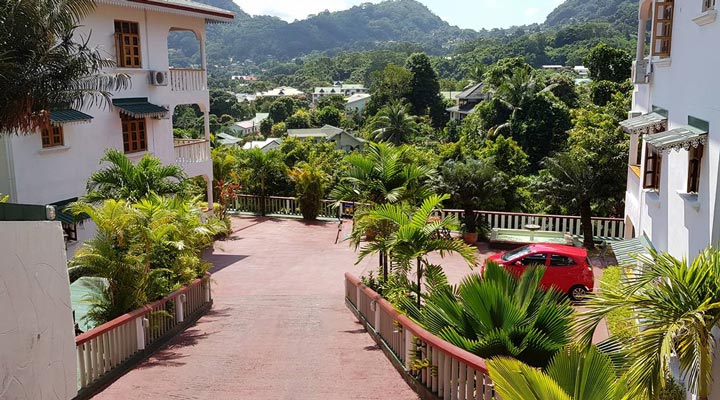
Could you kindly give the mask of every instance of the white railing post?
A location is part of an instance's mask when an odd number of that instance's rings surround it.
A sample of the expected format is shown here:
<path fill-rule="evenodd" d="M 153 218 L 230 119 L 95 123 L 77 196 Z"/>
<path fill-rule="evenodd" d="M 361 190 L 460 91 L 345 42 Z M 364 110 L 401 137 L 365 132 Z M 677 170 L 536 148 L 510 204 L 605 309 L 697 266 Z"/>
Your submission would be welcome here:
<path fill-rule="evenodd" d="M 184 304 L 186 300 L 186 296 L 185 294 L 181 294 L 175 298 L 175 314 L 176 320 L 179 324 L 180 323 L 184 322 Z"/>
<path fill-rule="evenodd" d="M 371 305 L 374 310 L 374 330 L 378 333 L 380 333 L 381 315 L 381 313 L 379 305 L 378 305 L 376 300 L 372 300 Z"/>
<path fill-rule="evenodd" d="M 365 318 L 367 318 L 367 316 L 363 315 L 362 314 L 362 310 L 360 306 L 361 300 L 361 291 L 360 286 L 356 286 L 356 298 L 357 304 L 356 306 L 360 315 L 361 315 Z"/>
<path fill-rule="evenodd" d="M 405 367 L 409 372 L 412 368 L 412 363 L 415 357 L 415 353 L 416 349 L 413 348 L 413 335 L 410 330 L 403 326 L 404 336 L 403 334 L 406 352 L 405 363 Z"/>
<path fill-rule="evenodd" d="M 209 278 L 208 280 L 203 281 L 202 283 L 204 290 L 204 301 L 205 303 L 209 303 L 212 299 L 211 294 L 211 286 Z"/>
<path fill-rule="evenodd" d="M 143 316 L 142 316 L 135 319 L 136 332 L 137 348 L 139 350 L 144 350 L 146 346 L 145 335 L 145 331 L 146 327 L 149 322 L 149 320 Z"/>

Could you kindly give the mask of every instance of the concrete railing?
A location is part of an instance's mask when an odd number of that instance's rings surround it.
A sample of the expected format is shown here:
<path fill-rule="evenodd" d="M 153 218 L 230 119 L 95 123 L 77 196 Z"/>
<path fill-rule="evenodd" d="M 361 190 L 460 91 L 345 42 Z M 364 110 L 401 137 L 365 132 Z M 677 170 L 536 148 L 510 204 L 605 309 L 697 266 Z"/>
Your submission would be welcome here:
<path fill-rule="evenodd" d="M 197 91 L 206 89 L 206 71 L 203 69 L 182 69 L 173 68 L 169 69 L 170 83 L 172 91 Z"/>
<path fill-rule="evenodd" d="M 392 305 L 349 273 L 345 273 L 346 304 L 357 316 L 396 367 L 405 377 L 423 399 L 434 398 L 449 400 L 499 400 L 485 364 L 485 360 L 453 345 L 433 335 L 396 310 Z"/>
<path fill-rule="evenodd" d="M 78 367 L 78 379 L 79 393 L 77 399 L 87 398 L 116 378 L 112 372 L 125 370 L 160 344 L 164 339 L 173 335 L 199 317 L 212 304 L 209 274 L 201 279 L 197 279 L 189 285 L 174 292 L 162 299 L 112 320 L 76 337 L 76 344 Z"/>
<path fill-rule="evenodd" d="M 174 139 L 175 158 L 177 163 L 198 163 L 211 160 L 210 143 L 208 139 L 179 139 Z"/>
<path fill-rule="evenodd" d="M 525 229 L 526 224 L 540 225 L 540 230 L 564 233 L 568 233 L 572 235 L 582 235 L 582 224 L 579 216 L 532 214 L 476 210 L 475 214 L 491 228 L 506 229 Z M 624 236 L 625 225 L 622 219 L 616 218 L 592 217 L 593 235 L 597 238 L 611 240 L 621 240 Z M 300 215 L 299 206 L 296 198 L 269 196 L 265 199 L 266 214 L 294 216 Z M 234 203 L 234 212 L 259 213 L 261 198 L 258 196 L 239 194 Z M 358 203 L 344 202 L 342 210 L 338 210 L 333 207 L 333 201 L 325 200 L 321 216 L 332 218 L 337 218 L 339 212 L 344 216 L 352 215 L 359 205 Z M 441 216 L 455 215 L 461 222 L 464 215 L 464 210 L 446 209 L 436 213 Z"/>

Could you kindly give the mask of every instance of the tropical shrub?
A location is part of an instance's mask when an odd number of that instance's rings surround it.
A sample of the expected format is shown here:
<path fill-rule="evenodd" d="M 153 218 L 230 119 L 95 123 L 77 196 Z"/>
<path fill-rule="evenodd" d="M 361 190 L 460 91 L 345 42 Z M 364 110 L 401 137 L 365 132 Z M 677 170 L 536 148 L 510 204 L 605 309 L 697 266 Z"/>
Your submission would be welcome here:
<path fill-rule="evenodd" d="M 442 285 L 435 287 L 426 295 L 424 308 L 418 309 L 409 302 L 404 302 L 408 314 L 427 330 L 450 343 L 486 359 L 501 356 L 512 357 L 534 367 L 546 367 L 552 358 L 570 342 L 570 332 L 573 310 L 568 300 L 555 290 L 545 291 L 539 285 L 544 272 L 544 267 L 530 268 L 517 278 L 495 263 L 486 264 L 484 275 L 474 274 L 465 277 L 459 286 Z"/>
<path fill-rule="evenodd" d="M 305 220 L 316 220 L 322 205 L 322 200 L 324 199 L 325 189 L 330 177 L 322 168 L 318 162 L 300 162 L 295 168 L 290 171 L 290 178 L 295 184 L 295 188 L 302 215 Z"/>

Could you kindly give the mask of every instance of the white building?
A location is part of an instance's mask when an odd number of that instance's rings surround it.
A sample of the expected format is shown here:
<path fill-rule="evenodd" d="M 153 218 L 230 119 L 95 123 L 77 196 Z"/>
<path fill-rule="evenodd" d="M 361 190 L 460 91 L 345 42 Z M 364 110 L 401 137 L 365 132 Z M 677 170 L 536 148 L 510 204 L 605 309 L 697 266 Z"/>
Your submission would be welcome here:
<path fill-rule="evenodd" d="M 301 97 L 305 95 L 305 93 L 292 87 L 283 86 L 285 87 L 280 87 L 264 92 L 260 92 L 256 93 L 255 98 L 265 97 Z"/>
<path fill-rule="evenodd" d="M 289 129 L 287 133 L 287 137 L 294 137 L 300 139 L 309 139 L 317 141 L 323 140 L 335 142 L 337 150 L 342 150 L 347 152 L 351 152 L 355 150 L 360 150 L 366 142 L 366 140 L 355 136 L 340 128 L 329 125 L 326 125 L 320 128 L 296 129 Z"/>
<path fill-rule="evenodd" d="M 269 152 L 267 151 L 278 149 L 282 143 L 282 138 L 269 138 L 262 141 L 254 141 L 248 142 L 243 145 L 243 149 L 247 150 L 257 148 L 261 149 L 264 152 Z"/>
<path fill-rule="evenodd" d="M 0 192 L 9 194 L 12 202 L 30 204 L 65 204 L 84 194 L 88 177 L 101 167 L 99 160 L 108 148 L 123 150 L 134 161 L 147 154 L 160 158 L 166 164 L 178 164 L 192 177 L 201 176 L 207 183 L 208 200 L 212 201 L 212 162 L 210 157 L 209 102 L 205 65 L 205 22 L 230 22 L 234 17 L 231 12 L 187 0 L 97 0 L 97 7 L 81 24 L 77 31 L 78 40 L 89 38 L 89 46 L 96 47 L 117 62 L 117 68 L 106 72 L 128 74 L 133 82 L 129 89 L 113 93 L 112 105 L 105 107 L 100 106 L 82 110 L 52 110 L 51 115 L 52 125 L 42 132 L 20 136 L 5 136 L 0 139 Z M 168 35 L 175 31 L 193 32 L 199 43 L 202 64 L 200 69 L 174 69 L 168 63 Z M 205 117 L 204 139 L 174 139 L 171 118 L 173 109 L 180 104 L 197 104 Z M 82 241 L 94 235 L 94 230 L 74 224 L 60 213 L 68 237 Z M 68 249 L 69 256 L 74 252 L 71 245 Z"/>
<path fill-rule="evenodd" d="M 263 121 L 269 117 L 269 113 L 256 113 L 255 117 L 249 120 L 241 121 L 234 124 L 229 128 L 235 133 L 241 135 L 247 135 L 257 133 L 260 131 L 260 125 Z"/>
<path fill-rule="evenodd" d="M 335 95 L 339 95 L 345 97 L 356 95 L 354 94 L 368 93 L 368 90 L 361 84 L 345 84 L 339 83 L 333 86 L 323 87 L 315 87 L 313 91 L 312 98 L 312 103 L 315 104 L 321 98 L 328 96 Z"/>
<path fill-rule="evenodd" d="M 362 93 L 360 94 L 355 94 L 346 98 L 346 104 L 345 108 L 348 113 L 361 113 L 365 108 L 370 100 L 371 95 L 366 93 Z"/>
<path fill-rule="evenodd" d="M 467 88 L 455 96 L 456 105 L 446 109 L 450 114 L 450 120 L 461 121 L 473 111 L 476 105 L 489 97 L 489 96 L 483 89 L 483 83 L 477 83 Z"/>
<path fill-rule="evenodd" d="M 716 39 L 720 37 L 720 23 L 715 22 L 715 9 L 707 9 L 708 2 L 701 0 L 684 0 L 677 3 L 643 0 L 640 7 L 639 37 L 645 38 L 646 21 L 652 20 L 650 48 L 646 50 L 644 40 L 638 40 L 637 59 L 633 74 L 634 88 L 631 118 L 621 124 L 631 137 L 626 200 L 626 237 L 647 236 L 656 249 L 668 252 L 675 256 L 692 258 L 708 245 L 720 243 L 720 205 L 718 201 L 718 176 L 720 153 L 720 111 L 718 107 L 720 83 L 715 77 L 720 54 Z"/>

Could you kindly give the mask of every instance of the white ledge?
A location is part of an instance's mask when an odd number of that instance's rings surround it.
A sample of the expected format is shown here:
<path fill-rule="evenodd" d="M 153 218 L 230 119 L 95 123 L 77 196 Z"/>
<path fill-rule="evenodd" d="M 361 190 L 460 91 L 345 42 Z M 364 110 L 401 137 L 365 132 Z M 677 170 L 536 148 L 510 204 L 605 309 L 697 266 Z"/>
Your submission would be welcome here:
<path fill-rule="evenodd" d="M 653 66 L 660 67 L 670 67 L 671 65 L 671 57 L 653 57 L 652 64 Z"/>
<path fill-rule="evenodd" d="M 706 25 L 711 23 L 715 21 L 717 17 L 717 10 L 713 9 L 712 9 L 705 11 L 697 17 L 693 18 L 693 22 L 700 26 Z"/>
<path fill-rule="evenodd" d="M 645 195 L 645 200 L 646 204 L 656 206 L 654 207 L 659 207 L 661 203 L 660 195 L 659 194 L 659 190 L 653 189 L 644 189 L 643 191 Z"/>
<path fill-rule="evenodd" d="M 700 204 L 697 193 L 690 193 L 682 191 L 677 191 L 677 194 L 683 199 L 686 204 L 690 206 L 698 212 L 700 208 Z"/>
<path fill-rule="evenodd" d="M 46 154 L 60 152 L 66 151 L 70 149 L 70 146 L 66 146 L 62 145 L 64 146 L 55 146 L 42 148 L 37 152 L 40 154 Z"/>

